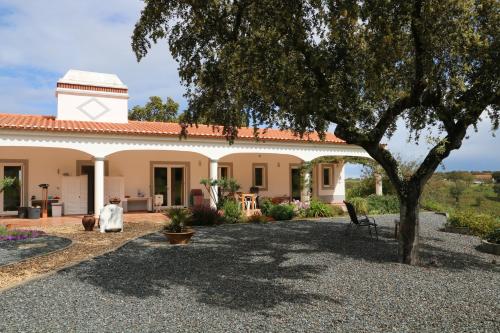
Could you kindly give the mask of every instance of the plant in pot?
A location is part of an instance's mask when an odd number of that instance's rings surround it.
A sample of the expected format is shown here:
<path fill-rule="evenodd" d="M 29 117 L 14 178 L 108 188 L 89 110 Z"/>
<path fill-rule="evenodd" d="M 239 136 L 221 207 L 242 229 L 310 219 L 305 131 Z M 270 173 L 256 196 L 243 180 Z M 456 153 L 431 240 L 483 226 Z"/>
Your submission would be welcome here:
<path fill-rule="evenodd" d="M 170 208 L 165 214 L 170 220 L 170 222 L 166 224 L 163 231 L 165 235 L 171 244 L 188 244 L 190 240 L 194 233 L 194 230 L 186 226 L 190 218 L 190 214 L 188 210 L 183 208 Z"/>

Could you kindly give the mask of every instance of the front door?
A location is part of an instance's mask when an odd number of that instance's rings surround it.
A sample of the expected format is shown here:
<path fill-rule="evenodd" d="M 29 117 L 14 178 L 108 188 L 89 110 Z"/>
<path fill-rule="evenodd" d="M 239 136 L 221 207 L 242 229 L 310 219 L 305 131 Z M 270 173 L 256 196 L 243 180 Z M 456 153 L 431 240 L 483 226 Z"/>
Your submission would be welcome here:
<path fill-rule="evenodd" d="M 298 168 L 292 168 L 291 171 L 291 196 L 292 200 L 300 200 L 301 198 L 301 176 L 300 169 Z"/>
<path fill-rule="evenodd" d="M 169 207 L 176 206 L 181 207 L 186 206 L 185 166 L 167 165 L 155 165 L 154 168 L 153 187 L 155 195 L 159 194 L 163 195 L 163 207 Z"/>
<path fill-rule="evenodd" d="M 0 213 L 7 214 L 13 213 L 17 213 L 18 207 L 22 205 L 23 191 L 23 169 L 22 164 L 10 163 L 4 163 L 0 165 L 0 179 L 9 178 L 15 179 L 13 185 L 6 188 L 0 193 Z"/>

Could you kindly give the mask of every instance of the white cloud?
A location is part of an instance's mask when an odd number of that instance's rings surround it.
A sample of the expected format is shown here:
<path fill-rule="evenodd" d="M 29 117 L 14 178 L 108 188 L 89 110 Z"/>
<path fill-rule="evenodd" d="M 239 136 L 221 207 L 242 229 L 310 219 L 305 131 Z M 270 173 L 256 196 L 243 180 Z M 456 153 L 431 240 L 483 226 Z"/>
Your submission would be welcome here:
<path fill-rule="evenodd" d="M 0 50 L 0 77 L 2 68 L 17 69 L 27 67 L 40 69 L 47 72 L 56 73 L 59 78 L 70 68 L 95 71 L 116 73 L 129 87 L 132 105 L 144 102 L 150 95 L 171 96 L 185 106 L 182 96 L 184 89 L 179 83 L 177 72 L 177 65 L 170 55 L 166 43 L 155 46 L 149 55 L 141 63 L 137 63 L 131 48 L 131 36 L 134 25 L 139 16 L 143 3 L 139 1 L 122 1 L 118 0 L 96 1 L 16 1 L 8 0 L 1 2 L 0 7 L 9 9 L 3 20 L 9 24 L 0 25 L 0 39 L 2 43 Z M 10 98 L 22 98 L 25 91 L 21 90 Z M 45 97 L 48 102 L 53 99 L 53 92 Z M 25 89 L 29 89 L 30 82 L 26 81 Z M 49 84 L 55 89 L 55 81 Z"/>

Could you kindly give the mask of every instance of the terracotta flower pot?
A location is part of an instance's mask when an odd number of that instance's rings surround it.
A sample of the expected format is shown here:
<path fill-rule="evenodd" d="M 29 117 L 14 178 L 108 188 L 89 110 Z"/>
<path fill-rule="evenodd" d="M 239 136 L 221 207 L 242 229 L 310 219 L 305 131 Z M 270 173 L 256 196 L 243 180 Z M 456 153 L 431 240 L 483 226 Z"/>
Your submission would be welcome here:
<path fill-rule="evenodd" d="M 85 215 L 82 219 L 82 224 L 84 227 L 85 231 L 93 231 L 93 229 L 95 225 L 95 217 L 92 215 Z"/>
<path fill-rule="evenodd" d="M 190 229 L 186 229 L 185 231 L 177 233 L 176 232 L 172 232 L 164 231 L 165 237 L 169 240 L 170 244 L 174 244 L 183 245 L 188 244 L 191 238 L 194 234 L 194 230 Z"/>

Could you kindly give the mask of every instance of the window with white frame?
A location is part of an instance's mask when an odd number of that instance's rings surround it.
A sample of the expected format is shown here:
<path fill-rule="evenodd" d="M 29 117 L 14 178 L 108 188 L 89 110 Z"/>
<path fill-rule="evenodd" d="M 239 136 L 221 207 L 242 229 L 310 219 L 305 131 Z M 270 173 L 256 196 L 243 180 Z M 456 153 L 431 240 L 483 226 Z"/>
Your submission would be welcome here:
<path fill-rule="evenodd" d="M 267 164 L 253 164 L 252 173 L 253 171 L 253 181 L 252 185 L 260 189 L 267 189 Z"/>
<path fill-rule="evenodd" d="M 322 165 L 321 168 L 321 183 L 323 188 L 329 188 L 333 187 L 333 166 L 331 165 Z"/>

